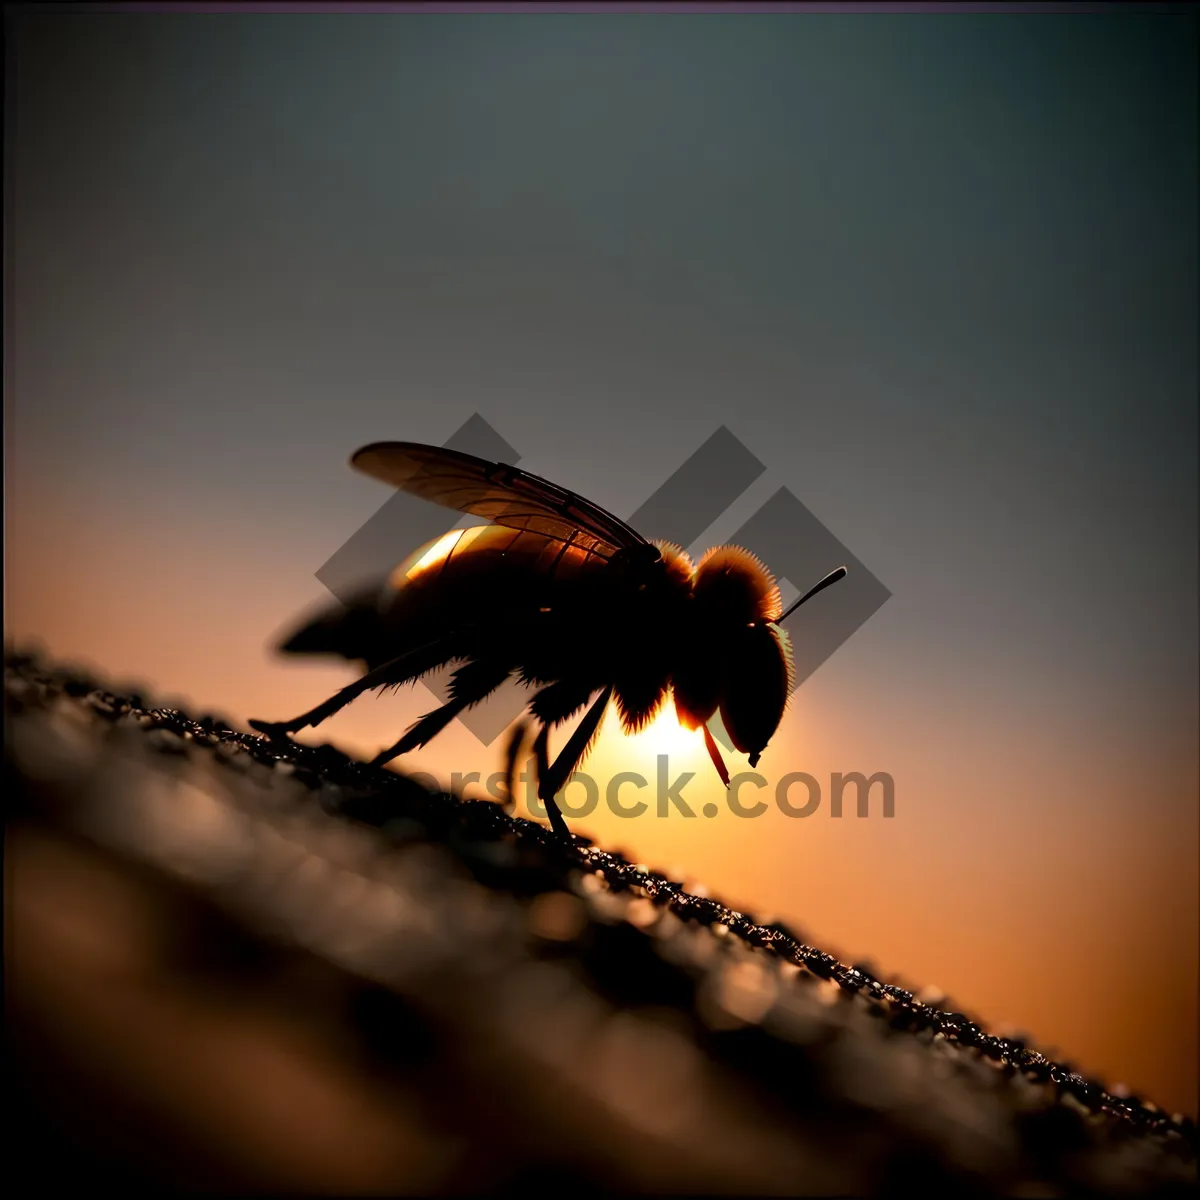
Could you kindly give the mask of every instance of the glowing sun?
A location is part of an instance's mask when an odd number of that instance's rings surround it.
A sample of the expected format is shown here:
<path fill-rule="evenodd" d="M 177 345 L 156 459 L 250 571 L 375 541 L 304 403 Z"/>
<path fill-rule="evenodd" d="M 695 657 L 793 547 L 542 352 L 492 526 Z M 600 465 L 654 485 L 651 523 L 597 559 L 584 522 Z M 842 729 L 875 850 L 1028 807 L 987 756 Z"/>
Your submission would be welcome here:
<path fill-rule="evenodd" d="M 637 735 L 653 753 L 680 757 L 703 749 L 702 733 L 699 729 L 689 730 L 680 724 L 672 701 L 668 700 L 656 718 L 642 731 Z"/>

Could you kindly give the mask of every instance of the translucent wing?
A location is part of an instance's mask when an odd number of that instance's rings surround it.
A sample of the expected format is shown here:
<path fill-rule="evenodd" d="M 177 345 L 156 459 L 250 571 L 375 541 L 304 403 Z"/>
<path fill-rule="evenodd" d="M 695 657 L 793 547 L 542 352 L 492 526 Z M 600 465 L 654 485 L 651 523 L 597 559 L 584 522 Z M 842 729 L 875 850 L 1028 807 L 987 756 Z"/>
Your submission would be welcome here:
<path fill-rule="evenodd" d="M 646 539 L 608 511 L 546 480 L 516 468 L 441 447 L 403 442 L 378 442 L 362 448 L 351 457 L 351 466 L 367 475 L 429 501 L 511 528 L 534 532 L 610 559 L 620 548 L 647 545 Z"/>

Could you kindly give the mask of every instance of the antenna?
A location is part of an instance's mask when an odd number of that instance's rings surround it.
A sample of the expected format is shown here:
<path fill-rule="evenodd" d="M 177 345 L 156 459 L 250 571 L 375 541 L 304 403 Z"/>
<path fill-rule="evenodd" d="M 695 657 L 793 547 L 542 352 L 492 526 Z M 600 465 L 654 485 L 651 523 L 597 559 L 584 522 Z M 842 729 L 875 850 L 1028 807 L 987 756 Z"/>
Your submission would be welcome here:
<path fill-rule="evenodd" d="M 846 576 L 847 568 L 843 565 L 832 571 L 806 593 L 792 604 L 774 623 L 781 624 L 793 612 L 804 603 L 829 586 Z"/>

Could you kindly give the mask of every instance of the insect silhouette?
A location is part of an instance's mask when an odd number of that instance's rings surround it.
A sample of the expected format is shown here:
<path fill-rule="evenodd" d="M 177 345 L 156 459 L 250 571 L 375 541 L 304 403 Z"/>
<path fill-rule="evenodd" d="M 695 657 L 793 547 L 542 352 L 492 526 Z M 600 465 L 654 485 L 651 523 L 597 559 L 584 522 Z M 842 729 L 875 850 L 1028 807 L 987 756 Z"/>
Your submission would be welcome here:
<path fill-rule="evenodd" d="M 672 694 L 679 722 L 687 729 L 701 728 L 710 758 L 726 787 L 730 777 L 707 723 L 719 711 L 732 744 L 755 765 L 780 723 L 794 680 L 790 640 L 781 623 L 796 608 L 847 573 L 843 566 L 829 573 L 785 612 L 772 574 L 750 551 L 734 546 L 715 546 L 694 565 L 682 547 L 666 542 L 650 542 L 606 510 L 534 474 L 445 448 L 406 442 L 380 442 L 359 449 L 349 461 L 355 469 L 406 492 L 489 522 L 451 532 L 412 553 L 385 578 L 364 588 L 346 605 L 328 606 L 302 625 L 278 647 L 288 654 L 332 654 L 365 665 L 365 674 L 318 706 L 287 722 L 250 721 L 253 727 L 275 739 L 319 724 L 366 691 L 409 683 L 454 661 L 448 703 L 418 719 L 398 742 L 372 760 L 378 766 L 428 743 L 460 713 L 485 699 L 512 675 L 537 688 L 528 707 L 537 730 L 533 745 L 539 792 L 556 835 L 568 837 L 566 823 L 554 799 L 589 751 L 609 702 L 615 701 L 626 734 L 643 729 Z M 531 728 L 524 719 L 515 726 L 507 750 L 508 796 Z M 591 705 L 554 762 L 549 759 L 549 731 Z"/>

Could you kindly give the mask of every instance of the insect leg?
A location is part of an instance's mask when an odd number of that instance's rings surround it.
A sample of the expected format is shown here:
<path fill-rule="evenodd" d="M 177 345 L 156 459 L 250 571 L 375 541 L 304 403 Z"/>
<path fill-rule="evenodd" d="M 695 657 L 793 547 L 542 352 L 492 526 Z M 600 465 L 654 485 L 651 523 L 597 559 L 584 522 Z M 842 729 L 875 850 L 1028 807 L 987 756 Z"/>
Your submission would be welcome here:
<path fill-rule="evenodd" d="M 530 723 L 523 719 L 515 723 L 506 746 L 506 794 L 508 798 L 504 805 L 506 811 L 511 811 L 516 795 L 515 788 L 517 767 L 530 730 Z"/>
<path fill-rule="evenodd" d="M 537 765 L 539 799 L 543 802 L 553 830 L 559 838 L 569 841 L 569 831 L 564 818 L 554 798 L 557 788 L 547 792 L 545 781 L 549 779 L 551 770 L 548 755 L 548 742 L 549 726 L 542 723 L 534 743 L 534 748 Z"/>
<path fill-rule="evenodd" d="M 450 649 L 448 639 L 442 639 L 419 647 L 382 664 L 347 686 L 313 709 L 289 721 L 274 723 L 252 718 L 248 723 L 251 727 L 271 737 L 280 737 L 320 723 L 336 713 L 365 691 L 388 684 L 402 682 L 407 678 L 414 678 L 445 661 Z"/>
<path fill-rule="evenodd" d="M 566 720 L 587 703 L 593 692 L 591 685 L 574 681 L 559 681 L 548 685 L 537 692 L 530 704 L 530 710 L 540 726 L 534 745 L 539 783 L 538 796 L 543 802 L 555 833 L 564 838 L 568 837 L 566 823 L 554 798 L 562 785 L 546 793 L 544 782 L 550 775 L 548 742 L 549 728 Z"/>
<path fill-rule="evenodd" d="M 535 694 L 530 704 L 530 711 L 539 722 L 552 727 L 564 722 L 587 704 L 596 688 L 589 684 L 572 681 L 560 681 L 545 686 Z"/>
<path fill-rule="evenodd" d="M 551 766 L 543 772 L 539 762 L 539 798 L 545 802 L 549 811 L 554 797 L 564 785 L 586 754 L 597 733 L 607 705 L 614 689 L 610 686 L 602 691 Z"/>
<path fill-rule="evenodd" d="M 452 698 L 440 708 L 425 715 L 412 725 L 398 742 L 375 757 L 371 762 L 371 766 L 381 766 L 396 757 L 426 744 L 445 728 L 459 713 L 484 699 L 502 683 L 512 671 L 508 663 L 482 660 L 469 663 L 455 671 L 451 684 Z"/>
<path fill-rule="evenodd" d="M 730 781 L 729 773 L 719 749 L 707 725 L 705 723 L 702 727 L 705 742 L 710 758 L 720 777 L 724 786 L 728 789 Z"/>

